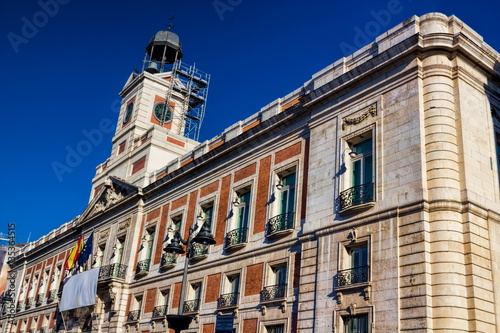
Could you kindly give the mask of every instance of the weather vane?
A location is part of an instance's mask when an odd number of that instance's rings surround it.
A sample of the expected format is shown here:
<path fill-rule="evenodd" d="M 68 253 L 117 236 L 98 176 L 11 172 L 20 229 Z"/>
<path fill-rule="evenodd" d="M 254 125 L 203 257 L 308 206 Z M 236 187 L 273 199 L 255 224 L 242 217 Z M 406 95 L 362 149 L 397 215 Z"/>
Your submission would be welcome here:
<path fill-rule="evenodd" d="M 174 14 L 173 16 L 172 14 L 171 16 L 168 21 L 169 21 L 167 26 L 167 30 L 169 31 L 173 29 L 174 26 L 173 21 L 175 18 Z"/>

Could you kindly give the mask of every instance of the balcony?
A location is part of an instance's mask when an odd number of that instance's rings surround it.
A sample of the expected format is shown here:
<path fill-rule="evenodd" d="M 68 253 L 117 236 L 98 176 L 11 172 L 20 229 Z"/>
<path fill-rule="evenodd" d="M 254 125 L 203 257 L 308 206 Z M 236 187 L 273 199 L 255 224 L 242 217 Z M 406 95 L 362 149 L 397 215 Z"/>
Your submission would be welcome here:
<path fill-rule="evenodd" d="M 56 298 L 57 294 L 57 290 L 53 289 L 54 290 L 50 290 L 48 295 L 47 302 L 48 303 L 53 303 Z"/>
<path fill-rule="evenodd" d="M 340 214 L 350 213 L 361 210 L 370 208 L 374 206 L 374 192 L 373 194 L 374 183 L 365 183 L 367 184 L 358 185 L 341 192 L 339 196 L 339 210 Z"/>
<path fill-rule="evenodd" d="M 280 284 L 278 285 L 266 286 L 261 292 L 261 301 L 273 301 L 279 299 L 283 299 L 286 295 L 287 284 Z"/>
<path fill-rule="evenodd" d="M 33 305 L 33 297 L 29 297 L 27 300 L 25 307 L 25 309 L 28 309 L 32 307 Z"/>
<path fill-rule="evenodd" d="M 360 267 L 339 271 L 337 277 L 337 286 L 341 287 L 344 286 L 348 286 L 361 283 L 365 283 L 369 281 L 369 265 Z"/>
<path fill-rule="evenodd" d="M 235 307 L 238 305 L 238 301 L 239 293 L 237 292 L 233 292 L 235 293 L 231 293 L 220 295 L 220 296 L 218 300 L 218 308 L 222 308 Z"/>
<path fill-rule="evenodd" d="M 184 302 L 183 307 L 183 313 L 188 313 L 195 312 L 199 311 L 200 303 L 200 299 L 197 299 L 193 300 L 189 300 Z"/>
<path fill-rule="evenodd" d="M 117 264 L 109 264 L 111 265 L 107 265 L 100 267 L 100 269 L 98 279 L 101 282 L 108 279 L 114 279 L 112 278 L 121 279 L 125 279 L 127 267 L 129 267 L 127 265 Z"/>
<path fill-rule="evenodd" d="M 139 310 L 132 310 L 134 311 L 129 311 L 127 318 L 127 321 L 130 322 L 138 321 L 140 317 L 141 311 Z"/>
<path fill-rule="evenodd" d="M 43 303 L 44 294 L 42 293 L 41 293 L 37 295 L 36 301 L 35 305 L 36 303 L 36 306 L 41 306 Z"/>
<path fill-rule="evenodd" d="M 198 261 L 203 259 L 207 257 L 208 255 L 208 247 L 203 247 L 201 244 L 197 243 L 191 243 L 191 248 L 188 254 L 188 257 L 190 261 Z"/>
<path fill-rule="evenodd" d="M 20 300 L 17 304 L 16 311 L 18 312 L 22 310 L 23 306 L 22 300 L 21 302 Z"/>
<path fill-rule="evenodd" d="M 294 212 L 289 212 L 287 213 L 281 214 L 273 217 L 268 220 L 267 229 L 267 237 L 272 238 L 277 237 L 281 235 L 290 233 L 293 231 L 294 219 Z"/>
<path fill-rule="evenodd" d="M 165 251 L 162 255 L 160 265 L 160 270 L 166 270 L 166 269 L 174 267 L 176 264 L 176 258 L 175 254 L 171 253 L 165 253 Z"/>
<path fill-rule="evenodd" d="M 247 239 L 248 228 L 239 228 L 228 232 L 226 235 L 225 239 L 225 243 L 224 247 L 226 250 L 240 248 L 246 245 Z"/>
<path fill-rule="evenodd" d="M 136 277 L 141 277 L 146 275 L 147 273 L 148 275 L 151 260 L 150 259 L 146 259 L 146 260 L 139 261 L 136 266 L 136 268 L 135 273 Z"/>
<path fill-rule="evenodd" d="M 167 306 L 165 305 L 161 306 L 158 306 L 154 307 L 152 314 L 152 318 L 161 318 L 166 316 L 167 310 Z"/>

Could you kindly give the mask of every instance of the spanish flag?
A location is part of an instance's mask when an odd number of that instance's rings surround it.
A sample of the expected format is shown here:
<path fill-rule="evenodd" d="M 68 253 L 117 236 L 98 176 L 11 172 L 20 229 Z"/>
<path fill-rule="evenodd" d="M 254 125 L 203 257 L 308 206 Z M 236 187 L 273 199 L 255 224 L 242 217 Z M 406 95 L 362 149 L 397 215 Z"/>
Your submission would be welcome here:
<path fill-rule="evenodd" d="M 83 247 L 83 234 L 81 234 L 78 239 L 75 245 L 67 259 L 64 266 L 66 270 L 73 269 L 78 258 L 79 257 Z"/>

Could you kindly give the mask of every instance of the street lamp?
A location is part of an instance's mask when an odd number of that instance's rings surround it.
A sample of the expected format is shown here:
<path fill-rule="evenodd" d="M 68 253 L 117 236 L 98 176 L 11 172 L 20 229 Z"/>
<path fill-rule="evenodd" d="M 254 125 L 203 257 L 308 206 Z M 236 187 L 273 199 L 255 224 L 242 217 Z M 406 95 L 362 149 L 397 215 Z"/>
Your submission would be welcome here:
<path fill-rule="evenodd" d="M 209 245 L 217 244 L 211 232 L 209 226 L 204 222 L 199 232 L 193 238 L 193 234 L 196 228 L 190 227 L 187 242 L 182 239 L 178 230 L 176 230 L 172 240 L 163 250 L 167 253 L 171 253 L 177 258 L 180 254 L 189 253 L 191 249 L 191 244 L 196 243 L 201 245 L 203 249 L 207 249 Z M 183 315 L 184 302 L 185 298 L 185 284 L 187 280 L 188 266 L 188 258 L 185 259 L 183 275 L 181 286 L 181 290 L 180 301 L 177 315 L 167 315 L 167 320 L 169 324 L 169 328 L 173 329 L 175 333 L 179 333 L 183 330 L 187 329 L 193 318 L 194 317 Z M 186 250 L 185 252 L 181 244 L 186 245 Z"/>

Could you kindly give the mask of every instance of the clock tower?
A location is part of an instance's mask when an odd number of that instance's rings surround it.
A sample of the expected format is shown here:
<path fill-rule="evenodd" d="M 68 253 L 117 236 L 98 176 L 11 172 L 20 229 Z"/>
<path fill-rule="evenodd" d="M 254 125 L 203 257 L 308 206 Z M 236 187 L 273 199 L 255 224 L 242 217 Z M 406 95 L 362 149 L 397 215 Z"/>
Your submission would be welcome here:
<path fill-rule="evenodd" d="M 145 187 L 155 178 L 153 173 L 174 159 L 187 153 L 199 144 L 198 139 L 200 127 L 204 114 L 208 90 L 209 75 L 200 71 L 194 66 L 189 66 L 182 62 L 183 55 L 180 41 L 178 35 L 169 30 L 158 32 L 148 44 L 141 72 L 136 71 L 131 74 L 120 93 L 122 99 L 115 134 L 112 140 L 112 149 L 111 156 L 96 168 L 96 174 L 92 182 L 91 200 L 109 176 L 114 176 L 138 187 Z"/>

